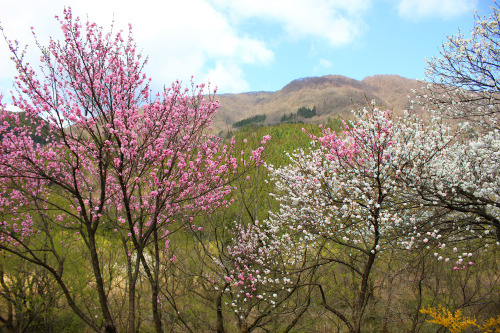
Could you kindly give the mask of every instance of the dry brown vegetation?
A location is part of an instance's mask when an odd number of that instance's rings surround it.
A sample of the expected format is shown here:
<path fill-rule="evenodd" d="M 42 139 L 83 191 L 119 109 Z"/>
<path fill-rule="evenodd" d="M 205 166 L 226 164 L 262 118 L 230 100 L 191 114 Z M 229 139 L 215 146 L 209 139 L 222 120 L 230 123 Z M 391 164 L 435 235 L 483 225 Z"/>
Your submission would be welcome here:
<path fill-rule="evenodd" d="M 377 104 L 389 108 L 397 113 L 407 108 L 408 104 L 408 97 L 413 89 L 420 89 L 422 83 L 416 80 L 409 79 L 394 75 L 378 75 L 367 77 L 360 81 L 337 75 L 320 76 L 294 80 L 277 92 L 257 92 L 234 94 L 223 94 L 216 97 L 222 105 L 213 125 L 215 132 L 230 130 L 233 123 L 240 120 L 260 114 L 266 114 L 266 124 L 272 124 L 279 123 L 283 114 L 295 113 L 299 107 L 316 107 L 318 116 L 308 120 L 308 122 L 319 123 L 325 123 L 328 117 L 335 117 L 339 115 L 349 116 L 351 110 L 358 106 L 366 104 L 367 101 L 376 100 Z"/>

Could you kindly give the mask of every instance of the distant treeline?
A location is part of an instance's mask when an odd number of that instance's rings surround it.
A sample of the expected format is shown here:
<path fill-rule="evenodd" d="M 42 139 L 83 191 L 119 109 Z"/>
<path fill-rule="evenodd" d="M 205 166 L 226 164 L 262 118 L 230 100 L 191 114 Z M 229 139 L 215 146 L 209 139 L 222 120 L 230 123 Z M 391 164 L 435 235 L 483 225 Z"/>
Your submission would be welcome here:
<path fill-rule="evenodd" d="M 313 109 L 311 109 L 304 107 L 299 108 L 297 112 L 297 115 L 301 117 L 307 118 L 311 118 L 315 116 L 316 116 L 316 108 L 317 107 L 313 106 Z"/>
<path fill-rule="evenodd" d="M 305 107 L 300 107 L 296 113 L 284 114 L 281 118 L 281 123 L 303 123 L 303 121 L 297 118 L 311 118 L 316 116 L 316 105 L 312 109 Z M 245 126 L 250 124 L 254 124 L 263 123 L 266 119 L 266 114 L 259 114 L 233 123 L 232 127 L 237 128 Z"/>
<path fill-rule="evenodd" d="M 262 115 L 256 115 L 252 117 L 246 118 L 242 120 L 236 122 L 231 126 L 236 127 L 241 127 L 249 124 L 258 123 L 263 123 L 266 119 L 266 115 L 264 114 L 260 114 Z"/>
<path fill-rule="evenodd" d="M 297 120 L 297 117 L 307 118 L 311 118 L 315 116 L 316 116 L 316 106 L 312 106 L 314 107 L 311 109 L 306 107 L 302 107 L 298 109 L 296 115 L 295 113 L 285 114 L 281 117 L 281 123 L 292 122 L 290 123 L 301 122 L 303 121 Z"/>

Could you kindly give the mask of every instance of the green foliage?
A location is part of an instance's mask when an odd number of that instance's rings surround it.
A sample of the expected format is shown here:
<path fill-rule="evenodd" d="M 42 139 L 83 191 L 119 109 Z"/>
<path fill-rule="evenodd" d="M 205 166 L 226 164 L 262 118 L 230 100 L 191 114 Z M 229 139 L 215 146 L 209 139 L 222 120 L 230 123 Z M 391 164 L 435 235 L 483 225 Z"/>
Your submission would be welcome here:
<path fill-rule="evenodd" d="M 297 115 L 304 118 L 311 118 L 315 116 L 316 116 L 316 107 L 314 106 L 312 110 L 308 108 L 304 107 L 299 108 L 297 112 Z"/>
<path fill-rule="evenodd" d="M 344 129 L 344 125 L 341 118 L 339 117 L 334 118 L 328 117 L 326 127 L 337 132 L 338 132 Z"/>
<path fill-rule="evenodd" d="M 291 113 L 289 115 L 283 114 L 280 121 L 282 122 L 280 123 L 290 122 L 294 122 L 296 119 L 297 114 Z"/>
<path fill-rule="evenodd" d="M 308 148 L 311 144 L 311 139 L 306 133 L 302 132 L 302 128 L 306 128 L 306 132 L 318 135 L 321 133 L 321 129 L 315 125 L 307 125 L 296 123 L 285 123 L 283 124 L 250 128 L 246 127 L 241 129 L 235 133 L 235 141 L 241 141 L 246 138 L 249 147 L 253 147 L 259 144 L 263 136 L 269 134 L 272 139 L 266 143 L 264 154 L 267 162 L 276 166 L 282 166 L 290 162 L 286 154 L 300 148 Z"/>
<path fill-rule="evenodd" d="M 64 302 L 64 298 L 52 276 L 46 271 L 35 265 L 16 257 L 1 252 L 0 257 L 0 315 L 1 321 L 8 331 L 17 332 L 79 332 L 83 331 L 84 324 L 73 312 L 61 306 Z"/>
<path fill-rule="evenodd" d="M 266 119 L 266 115 L 264 114 L 260 115 L 256 115 L 252 117 L 246 118 L 242 120 L 236 122 L 231 126 L 236 127 L 242 127 L 249 124 L 263 123 Z"/>

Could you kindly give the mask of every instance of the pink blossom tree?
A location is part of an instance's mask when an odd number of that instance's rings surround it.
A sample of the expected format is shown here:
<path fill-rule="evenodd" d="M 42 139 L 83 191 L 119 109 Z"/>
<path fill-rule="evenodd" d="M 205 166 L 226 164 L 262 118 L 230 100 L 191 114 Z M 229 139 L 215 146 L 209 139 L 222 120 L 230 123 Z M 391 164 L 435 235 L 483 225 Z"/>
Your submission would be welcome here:
<path fill-rule="evenodd" d="M 137 282 L 143 273 L 150 287 L 150 304 L 156 332 L 162 332 L 162 320 L 159 301 L 161 272 L 168 263 L 169 232 L 185 224 L 197 213 L 210 213 L 219 207 L 228 205 L 224 198 L 232 189 L 230 182 L 237 172 L 237 159 L 232 156 L 232 146 L 223 145 L 220 139 L 207 133 L 219 105 L 210 94 L 204 98 L 202 84 L 185 88 L 178 82 L 150 99 L 148 81 L 142 70 L 147 61 L 137 54 L 130 26 L 128 35 L 107 33 L 94 23 L 83 23 L 72 15 L 71 9 L 65 9 L 63 17 L 58 18 L 64 37 L 61 41 L 51 39 L 47 48 L 36 42 L 41 52 L 41 69 L 33 69 L 24 59 L 25 51 L 18 48 L 17 42 L 8 41 L 18 73 L 16 80 L 18 95 L 13 104 L 25 111 L 28 125 L 20 122 L 19 115 L 2 111 L 0 115 L 0 215 L 2 222 L 0 230 L 0 249 L 43 267 L 53 276 L 63 293 L 70 308 L 94 331 L 116 332 L 119 327 L 130 332 L 136 332 L 137 312 Z M 83 258 L 81 271 L 89 271 L 86 298 L 72 287 L 72 277 L 66 268 L 76 252 Z M 109 246 L 109 239 L 120 244 L 119 262 L 104 262 L 103 250 Z M 123 288 L 126 313 L 122 317 L 110 300 Z M 34 144 L 32 135 L 44 135 L 46 144 Z M 253 152 L 252 163 L 258 163 L 262 148 Z"/>

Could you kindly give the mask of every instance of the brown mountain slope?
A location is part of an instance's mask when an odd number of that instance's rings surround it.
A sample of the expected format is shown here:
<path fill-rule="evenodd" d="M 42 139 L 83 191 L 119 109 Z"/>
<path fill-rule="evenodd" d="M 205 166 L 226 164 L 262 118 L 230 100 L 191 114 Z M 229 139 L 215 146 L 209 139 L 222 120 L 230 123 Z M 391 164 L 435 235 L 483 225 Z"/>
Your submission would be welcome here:
<path fill-rule="evenodd" d="M 400 112 L 408 106 L 408 97 L 413 89 L 418 89 L 423 85 L 419 81 L 405 78 L 394 75 L 378 75 L 367 77 L 360 81 L 337 75 L 320 76 L 294 80 L 277 92 L 258 92 L 234 94 L 223 94 L 216 97 L 222 105 L 214 122 L 213 127 L 215 132 L 232 130 L 232 124 L 240 120 L 260 114 L 265 114 L 267 117 L 265 123 L 270 124 L 279 123 L 281 118 L 284 114 L 296 113 L 299 107 L 312 108 L 316 106 L 317 116 L 303 121 L 307 122 L 320 123 L 326 122 L 328 117 L 335 117 L 339 115 L 349 117 L 351 109 L 365 105 L 367 101 L 376 100 L 377 104 L 395 111 Z"/>

